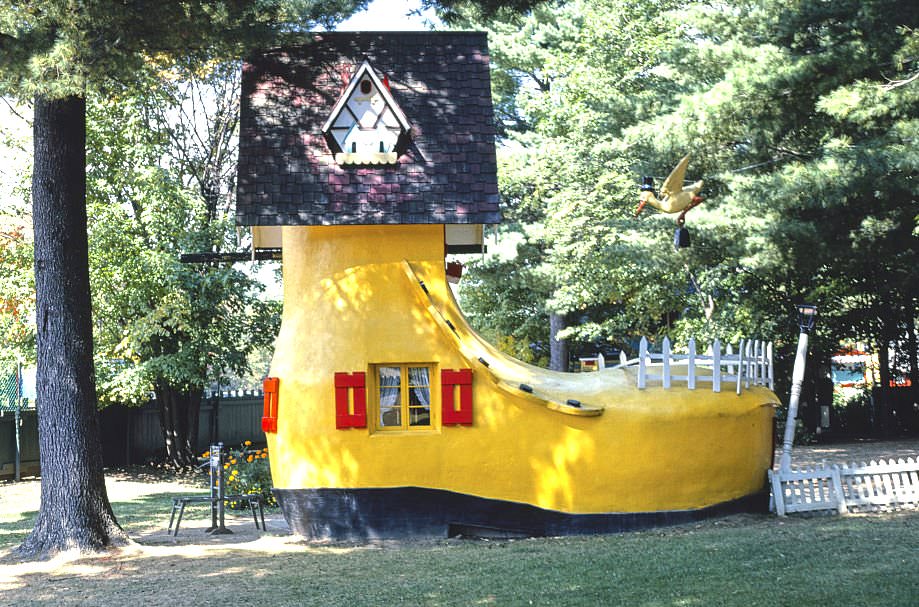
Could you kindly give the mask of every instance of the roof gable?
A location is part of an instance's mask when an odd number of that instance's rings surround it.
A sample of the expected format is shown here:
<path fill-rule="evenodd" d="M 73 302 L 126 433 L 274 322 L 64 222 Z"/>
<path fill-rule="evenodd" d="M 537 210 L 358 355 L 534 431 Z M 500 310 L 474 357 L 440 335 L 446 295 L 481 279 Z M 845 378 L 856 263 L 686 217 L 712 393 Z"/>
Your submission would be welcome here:
<path fill-rule="evenodd" d="M 237 223 L 245 225 L 302 225 L 416 223 L 478 224 L 499 222 L 493 114 L 485 33 L 455 32 L 417 32 L 357 33 L 336 32 L 310 35 L 303 45 L 270 50 L 248 59 L 243 68 L 237 208 Z M 376 128 L 399 134 L 394 144 L 383 137 L 384 153 L 397 156 L 347 157 L 365 145 L 364 152 L 379 154 L 380 139 L 348 140 L 348 129 L 361 124 L 366 117 L 365 133 L 384 134 Z M 377 106 L 348 106 L 366 79 L 371 87 L 370 96 L 377 96 Z"/>
<path fill-rule="evenodd" d="M 380 80 L 368 61 L 364 60 L 350 80 L 347 87 L 336 103 L 322 130 L 336 153 L 335 158 L 339 164 L 372 164 L 395 163 L 398 155 L 396 151 L 402 138 L 407 136 L 411 127 L 404 113 L 392 96 L 388 83 Z"/>

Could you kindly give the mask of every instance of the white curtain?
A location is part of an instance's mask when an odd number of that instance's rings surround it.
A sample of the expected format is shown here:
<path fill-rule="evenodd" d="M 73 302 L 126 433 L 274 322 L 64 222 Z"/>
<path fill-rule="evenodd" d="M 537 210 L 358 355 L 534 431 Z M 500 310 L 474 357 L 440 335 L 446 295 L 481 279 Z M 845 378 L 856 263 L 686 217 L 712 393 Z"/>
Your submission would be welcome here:
<path fill-rule="evenodd" d="M 382 367 L 378 368 L 380 408 L 379 406 L 380 424 L 384 427 L 401 425 L 401 371 L 399 367 Z"/>
<path fill-rule="evenodd" d="M 430 405 L 430 388 L 429 369 L 426 367 L 409 367 L 409 377 L 412 393 L 418 404 L 422 405 L 427 409 Z"/>
<path fill-rule="evenodd" d="M 380 402 L 380 407 L 393 407 L 400 405 L 400 385 L 401 375 L 399 367 L 380 367 L 379 372 Z"/>

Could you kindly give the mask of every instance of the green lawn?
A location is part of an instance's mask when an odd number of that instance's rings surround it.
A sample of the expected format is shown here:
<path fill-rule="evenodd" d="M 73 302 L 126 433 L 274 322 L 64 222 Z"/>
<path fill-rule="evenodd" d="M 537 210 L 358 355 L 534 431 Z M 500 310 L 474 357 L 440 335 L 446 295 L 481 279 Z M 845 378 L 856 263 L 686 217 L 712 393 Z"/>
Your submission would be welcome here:
<path fill-rule="evenodd" d="M 919 513 L 885 515 L 777 519 L 769 516 L 747 515 L 680 527 L 622 535 L 501 541 L 447 540 L 353 546 L 319 546 L 281 540 L 275 545 L 261 541 L 248 546 L 196 545 L 190 536 L 183 544 L 150 546 L 130 554 L 85 559 L 52 571 L 0 568 L 0 605 L 144 605 L 270 605 L 274 607 L 301 605 L 488 605 L 771 606 L 854 605 L 910 606 L 919 604 Z M 167 494 L 151 494 L 135 500 L 114 503 L 119 519 L 128 531 L 164 524 L 168 509 Z M 34 513 L 0 513 L 0 551 L 5 552 L 23 537 Z"/>

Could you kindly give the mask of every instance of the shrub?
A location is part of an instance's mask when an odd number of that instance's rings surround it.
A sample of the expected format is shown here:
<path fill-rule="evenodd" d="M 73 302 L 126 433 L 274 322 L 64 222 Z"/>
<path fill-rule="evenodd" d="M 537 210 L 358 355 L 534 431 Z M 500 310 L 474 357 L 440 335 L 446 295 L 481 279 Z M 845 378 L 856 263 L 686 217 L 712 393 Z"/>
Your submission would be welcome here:
<path fill-rule="evenodd" d="M 266 505 L 273 506 L 277 503 L 271 490 L 273 485 L 271 477 L 267 447 L 260 449 L 253 449 L 251 441 L 246 440 L 238 449 L 228 448 L 226 463 L 224 465 L 224 481 L 226 485 L 226 494 L 241 494 L 260 495 Z M 230 507 L 236 509 L 246 508 L 247 504 L 240 502 L 229 502 Z"/>

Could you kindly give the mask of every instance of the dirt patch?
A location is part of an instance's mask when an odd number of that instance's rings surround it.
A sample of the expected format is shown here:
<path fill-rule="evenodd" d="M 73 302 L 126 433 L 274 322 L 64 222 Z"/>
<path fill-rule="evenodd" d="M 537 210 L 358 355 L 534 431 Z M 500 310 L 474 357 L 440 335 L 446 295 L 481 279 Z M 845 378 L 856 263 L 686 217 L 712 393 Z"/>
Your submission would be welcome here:
<path fill-rule="evenodd" d="M 919 458 L 919 439 L 905 439 L 892 441 L 864 440 L 845 443 L 793 447 L 791 460 L 793 469 L 824 464 L 830 465 L 856 462 L 860 463 L 874 460 L 905 459 L 910 457 L 914 459 Z M 775 452 L 775 461 L 777 466 L 781 453 L 780 446 Z"/>

